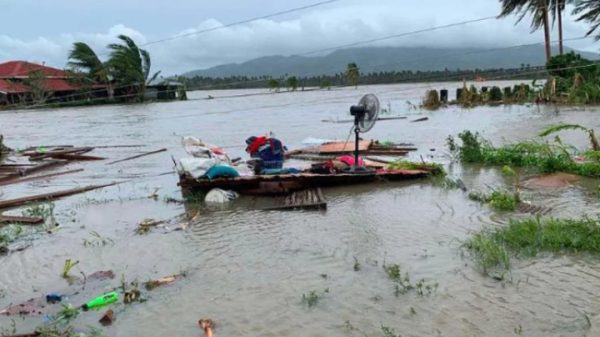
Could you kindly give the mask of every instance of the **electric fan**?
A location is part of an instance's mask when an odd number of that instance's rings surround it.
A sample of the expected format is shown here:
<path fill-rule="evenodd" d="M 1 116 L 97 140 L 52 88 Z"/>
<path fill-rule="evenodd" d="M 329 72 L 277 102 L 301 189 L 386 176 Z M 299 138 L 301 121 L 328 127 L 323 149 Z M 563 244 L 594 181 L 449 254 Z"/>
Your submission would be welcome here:
<path fill-rule="evenodd" d="M 349 170 L 350 173 L 369 173 L 368 169 L 359 166 L 359 146 L 360 134 L 370 131 L 376 123 L 380 109 L 380 104 L 378 98 L 372 94 L 367 94 L 361 98 L 358 104 L 350 107 L 350 113 L 354 118 L 355 147 L 354 154 L 354 165 Z"/>

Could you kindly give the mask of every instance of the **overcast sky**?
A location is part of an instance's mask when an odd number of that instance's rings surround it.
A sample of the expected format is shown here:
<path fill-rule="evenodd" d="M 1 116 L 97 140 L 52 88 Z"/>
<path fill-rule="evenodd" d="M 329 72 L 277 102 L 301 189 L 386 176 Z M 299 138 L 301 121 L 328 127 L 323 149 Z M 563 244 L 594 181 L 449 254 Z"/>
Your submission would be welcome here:
<path fill-rule="evenodd" d="M 276 54 L 292 55 L 369 39 L 489 16 L 497 15 L 500 7 L 498 0 L 340 0 L 334 3 L 285 15 L 146 46 L 152 56 L 154 70 L 163 70 L 163 74 L 175 74 L 225 63 L 245 61 L 257 57 Z M 0 0 L 0 62 L 11 60 L 24 60 L 39 62 L 62 68 L 66 65 L 66 57 L 73 42 L 82 41 L 91 45 L 104 58 L 106 53 L 104 46 L 113 41 L 118 34 L 129 35 L 141 44 L 180 34 L 213 27 L 315 3 L 320 0 L 173 0 L 167 1 L 137 0 Z M 543 32 L 530 33 L 528 20 L 515 26 L 515 17 L 499 20 L 491 20 L 383 41 L 377 44 L 389 46 L 482 47 L 488 48 L 542 42 Z M 565 26 L 565 38 L 581 37 L 588 27 L 567 15 Z M 567 42 L 568 46 L 594 52 L 600 51 L 600 43 L 588 40 Z M 553 31 L 553 41 L 558 35 Z"/>

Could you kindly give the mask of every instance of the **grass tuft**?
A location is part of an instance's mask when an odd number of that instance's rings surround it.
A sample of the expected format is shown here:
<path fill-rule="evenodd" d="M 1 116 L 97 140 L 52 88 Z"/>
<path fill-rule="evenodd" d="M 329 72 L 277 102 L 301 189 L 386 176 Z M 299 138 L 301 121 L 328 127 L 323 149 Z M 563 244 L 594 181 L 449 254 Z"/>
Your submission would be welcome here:
<path fill-rule="evenodd" d="M 564 252 L 577 253 L 600 253 L 600 221 L 587 218 L 579 219 L 554 219 L 542 220 L 537 218 L 524 220 L 511 220 L 507 226 L 490 229 L 486 229 L 474 234 L 463 246 L 468 249 L 485 274 L 489 274 L 491 270 L 498 269 L 502 271 L 506 271 L 510 268 L 509 253 L 516 256 L 533 257 L 543 252 L 560 253 Z"/>

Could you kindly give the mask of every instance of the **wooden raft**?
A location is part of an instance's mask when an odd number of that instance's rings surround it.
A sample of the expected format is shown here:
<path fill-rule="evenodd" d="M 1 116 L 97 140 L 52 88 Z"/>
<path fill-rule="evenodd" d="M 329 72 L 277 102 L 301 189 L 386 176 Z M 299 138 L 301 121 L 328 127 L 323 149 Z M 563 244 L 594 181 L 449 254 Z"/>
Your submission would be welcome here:
<path fill-rule="evenodd" d="M 277 206 L 265 209 L 268 210 L 298 210 L 302 209 L 307 210 L 327 210 L 327 204 L 320 188 L 315 188 L 313 189 L 307 189 L 295 192 L 283 198 L 281 204 Z"/>

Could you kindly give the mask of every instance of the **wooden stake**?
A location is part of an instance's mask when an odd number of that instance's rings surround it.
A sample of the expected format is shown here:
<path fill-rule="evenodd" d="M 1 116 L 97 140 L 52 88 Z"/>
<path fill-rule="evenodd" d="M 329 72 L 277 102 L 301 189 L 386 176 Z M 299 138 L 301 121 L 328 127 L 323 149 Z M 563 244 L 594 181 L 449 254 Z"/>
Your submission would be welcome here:
<path fill-rule="evenodd" d="M 107 164 L 107 165 L 111 165 L 113 164 L 122 162 L 135 159 L 146 156 L 158 153 L 167 151 L 166 147 L 162 149 L 158 150 L 144 153 L 137 155 L 129 157 L 119 160 L 108 163 Z"/>

